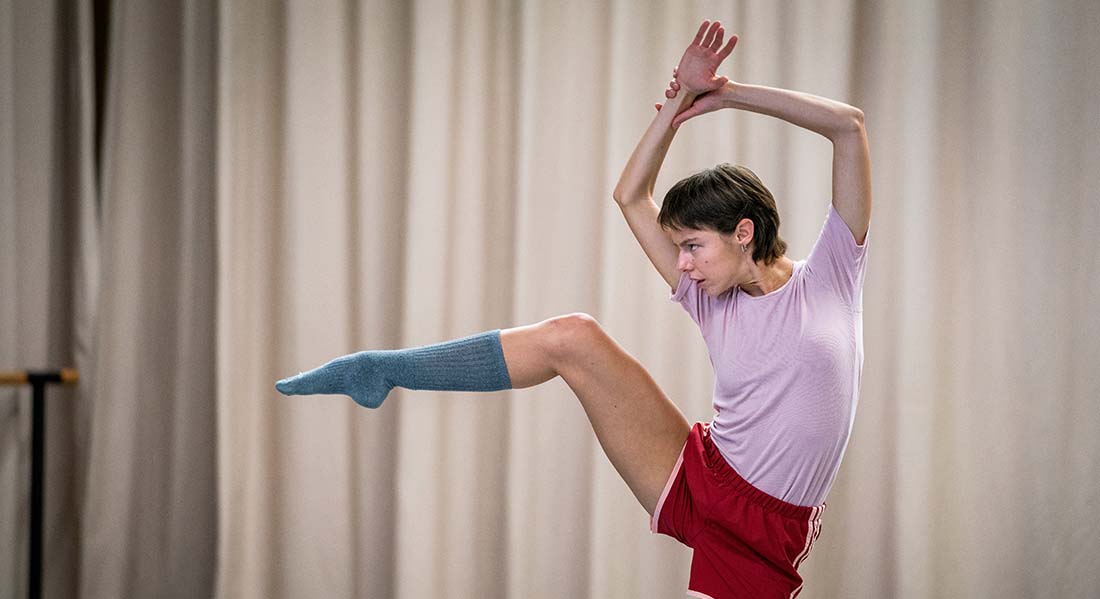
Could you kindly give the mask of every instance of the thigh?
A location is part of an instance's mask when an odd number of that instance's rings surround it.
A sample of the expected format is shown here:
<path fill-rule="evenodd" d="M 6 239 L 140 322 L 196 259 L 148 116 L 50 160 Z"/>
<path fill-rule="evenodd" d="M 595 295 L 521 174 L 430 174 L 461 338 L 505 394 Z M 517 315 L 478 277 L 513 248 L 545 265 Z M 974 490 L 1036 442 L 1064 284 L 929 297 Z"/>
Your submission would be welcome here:
<path fill-rule="evenodd" d="M 552 372 L 563 378 L 579 399 L 605 454 L 645 509 L 652 514 L 690 431 L 690 426 L 680 410 L 665 394 L 641 364 L 607 334 L 592 318 L 585 315 L 571 315 L 501 333 L 504 355 L 514 379 L 524 383 L 529 373 Z"/>

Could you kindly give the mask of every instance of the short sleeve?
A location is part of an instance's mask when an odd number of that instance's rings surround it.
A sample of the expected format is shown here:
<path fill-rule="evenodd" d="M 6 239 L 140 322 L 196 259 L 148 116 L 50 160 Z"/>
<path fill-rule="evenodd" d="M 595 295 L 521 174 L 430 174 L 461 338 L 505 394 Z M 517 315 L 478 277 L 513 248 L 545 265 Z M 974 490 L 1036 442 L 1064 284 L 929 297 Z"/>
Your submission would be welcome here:
<path fill-rule="evenodd" d="M 870 233 L 865 237 L 863 245 L 857 245 L 853 234 L 835 208 L 830 205 L 829 211 L 821 233 L 806 262 L 809 275 L 816 281 L 834 291 L 845 304 L 854 309 L 862 309 L 862 291 L 866 266 L 867 247 L 870 239 Z"/>
<path fill-rule="evenodd" d="M 697 281 L 692 280 L 685 271 L 681 275 L 676 288 L 669 299 L 680 304 L 700 327 L 705 327 L 710 320 L 711 315 L 715 312 L 717 303 L 715 299 L 700 290 Z"/>

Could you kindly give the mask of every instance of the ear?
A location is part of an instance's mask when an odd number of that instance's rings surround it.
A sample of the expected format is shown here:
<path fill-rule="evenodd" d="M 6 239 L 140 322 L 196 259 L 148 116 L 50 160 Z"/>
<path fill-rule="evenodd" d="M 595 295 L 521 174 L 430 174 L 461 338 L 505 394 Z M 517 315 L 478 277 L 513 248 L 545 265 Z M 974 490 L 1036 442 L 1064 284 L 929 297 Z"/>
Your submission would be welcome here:
<path fill-rule="evenodd" d="M 754 235 L 755 229 L 753 221 L 748 218 L 743 218 L 737 225 L 734 233 L 734 237 L 737 244 L 747 246 L 751 245 Z"/>

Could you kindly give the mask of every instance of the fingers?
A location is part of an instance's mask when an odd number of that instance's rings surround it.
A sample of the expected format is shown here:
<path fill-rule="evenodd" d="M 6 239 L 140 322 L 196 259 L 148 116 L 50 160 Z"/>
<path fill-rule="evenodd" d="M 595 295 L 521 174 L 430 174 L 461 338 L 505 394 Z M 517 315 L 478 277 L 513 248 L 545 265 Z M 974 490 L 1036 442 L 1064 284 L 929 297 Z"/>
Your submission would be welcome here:
<path fill-rule="evenodd" d="M 672 123 L 672 128 L 678 128 L 682 123 L 691 118 L 701 113 L 694 105 L 675 116 Z"/>
<path fill-rule="evenodd" d="M 718 53 L 718 57 L 720 61 L 724 61 L 731 53 L 736 45 L 737 41 L 739 39 L 737 35 L 732 35 L 724 48 Z"/>
<path fill-rule="evenodd" d="M 738 39 L 736 35 L 732 35 L 725 47 L 722 46 L 726 32 L 719 21 L 710 22 L 704 20 L 692 44 L 704 46 L 719 54 L 720 58 L 724 60 L 732 51 L 735 46 Z"/>
<path fill-rule="evenodd" d="M 705 37 L 704 37 L 701 45 L 705 47 L 711 47 L 713 43 L 718 30 L 721 26 L 720 22 L 716 21 L 711 23 L 708 29 L 707 29 Z"/>
<path fill-rule="evenodd" d="M 704 34 L 707 32 L 707 29 L 710 24 L 709 20 L 704 20 L 701 25 L 693 41 L 692 40 L 692 45 L 698 45 L 702 42 Z"/>
<path fill-rule="evenodd" d="M 678 128 L 686 121 L 695 117 L 714 111 L 718 108 L 713 101 L 712 94 L 708 93 L 698 98 L 688 107 L 678 114 L 674 116 L 672 123 L 672 128 Z"/>

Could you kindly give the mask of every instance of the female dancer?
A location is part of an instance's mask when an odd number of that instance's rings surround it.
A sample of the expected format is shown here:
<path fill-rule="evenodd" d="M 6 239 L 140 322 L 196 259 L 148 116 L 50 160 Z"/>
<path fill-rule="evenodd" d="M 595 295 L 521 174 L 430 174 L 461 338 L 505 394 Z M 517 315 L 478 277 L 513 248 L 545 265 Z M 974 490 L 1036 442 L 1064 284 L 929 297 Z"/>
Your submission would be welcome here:
<path fill-rule="evenodd" d="M 704 22 L 679 63 L 662 107 L 631 155 L 613 195 L 645 253 L 702 331 L 716 372 L 713 422 L 691 425 L 643 367 L 586 314 L 571 314 L 530 325 L 413 349 L 363 352 L 341 357 L 307 373 L 279 381 L 275 387 L 284 394 L 347 394 L 364 407 L 378 407 L 393 387 L 433 390 L 488 391 L 535 386 L 560 375 L 576 394 L 606 455 L 651 517 L 651 530 L 672 536 L 694 549 L 688 594 L 697 597 L 793 597 L 802 589 L 798 568 L 819 533 L 824 499 L 839 467 L 854 419 L 862 362 L 861 294 L 870 208 L 869 151 L 860 110 L 842 103 L 790 91 L 740 84 L 716 75 L 717 66 L 734 50 L 736 35 L 723 47 L 724 31 L 719 22 Z M 669 191 L 660 210 L 652 199 L 653 184 L 678 125 L 688 119 L 720 108 L 736 108 L 771 115 L 826 136 L 833 142 L 833 201 L 820 236 L 806 261 L 792 262 L 778 233 L 779 217 L 771 194 L 748 168 L 721 165 L 681 181 Z"/>

